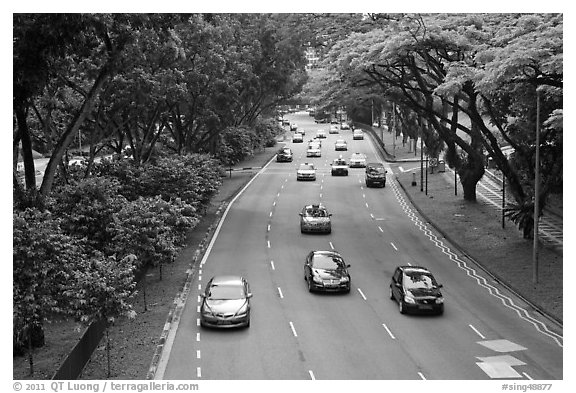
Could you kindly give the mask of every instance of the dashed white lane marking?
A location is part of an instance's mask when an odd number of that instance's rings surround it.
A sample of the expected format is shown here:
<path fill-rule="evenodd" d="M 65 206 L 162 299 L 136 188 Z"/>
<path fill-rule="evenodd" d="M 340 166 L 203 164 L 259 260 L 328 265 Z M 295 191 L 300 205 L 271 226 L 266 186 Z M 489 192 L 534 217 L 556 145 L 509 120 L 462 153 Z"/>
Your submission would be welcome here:
<path fill-rule="evenodd" d="M 201 290 L 201 284 L 198 284 L 198 290 Z"/>
<path fill-rule="evenodd" d="M 276 270 L 275 269 L 274 261 L 270 261 L 271 266 L 272 270 Z"/>
<path fill-rule="evenodd" d="M 309 374 L 311 378 L 311 380 L 315 380 L 315 377 L 312 371 L 313 370 L 309 370 Z"/>
<path fill-rule="evenodd" d="M 366 205 L 366 208 L 370 208 L 369 207 L 368 203 L 364 204 Z"/>
<path fill-rule="evenodd" d="M 196 336 L 196 341 L 199 342 L 200 340 L 200 333 L 198 332 Z"/>
<path fill-rule="evenodd" d="M 201 319 L 197 318 L 197 326 L 200 326 L 200 320 Z"/>
<path fill-rule="evenodd" d="M 201 367 L 197 367 L 197 378 L 201 378 Z"/>
<path fill-rule="evenodd" d="M 393 248 L 397 251 L 398 251 L 398 249 L 395 245 L 395 244 L 391 242 L 392 243 L 390 243 Z"/>
<path fill-rule="evenodd" d="M 269 239 L 267 242 L 267 247 L 270 248 L 271 248 L 271 245 Z"/>
<path fill-rule="evenodd" d="M 368 300 L 367 299 L 366 297 L 360 288 L 357 288 L 358 291 L 364 300 Z"/>
<path fill-rule="evenodd" d="M 269 217 L 272 217 L 273 213 L 274 212 L 270 212 L 269 215 Z"/>
<path fill-rule="evenodd" d="M 380 231 L 381 232 L 383 233 L 383 230 L 379 225 L 378 228 Z"/>
<path fill-rule="evenodd" d="M 426 380 L 425 376 L 420 372 L 418 372 L 418 374 L 422 380 Z"/>
<path fill-rule="evenodd" d="M 363 193 L 362 196 L 365 200 L 366 196 L 365 193 L 364 195 Z"/>
<path fill-rule="evenodd" d="M 273 204 L 273 206 L 276 206 L 276 201 L 274 201 Z"/>
<path fill-rule="evenodd" d="M 277 197 L 281 196 L 280 195 L 280 193 L 277 193 Z M 284 187 L 283 185 L 282 188 Z"/>
<path fill-rule="evenodd" d="M 480 338 L 485 339 L 485 335 L 484 337 L 473 325 L 469 324 L 469 326 Z"/>
<path fill-rule="evenodd" d="M 290 323 L 290 327 L 293 333 L 294 337 L 297 337 L 297 333 L 294 326 L 292 322 L 290 320 L 289 325 Z"/>
<path fill-rule="evenodd" d="M 323 194 L 321 193 L 320 193 L 320 197 L 321 199 Z"/>
<path fill-rule="evenodd" d="M 334 250 L 334 246 L 332 242 L 329 242 L 329 244 L 332 250 Z"/>
<path fill-rule="evenodd" d="M 272 225 L 268 224 L 267 229 L 268 232 L 270 232 L 271 228 L 271 226 Z"/>
<path fill-rule="evenodd" d="M 281 299 L 283 299 L 283 295 L 282 291 L 280 287 L 276 288 L 278 289 L 278 292 Z"/>
<path fill-rule="evenodd" d="M 386 325 L 387 324 L 382 324 L 382 325 L 386 330 L 392 339 L 395 339 L 395 337 L 390 330 Z"/>
<path fill-rule="evenodd" d="M 197 352 L 197 359 L 201 359 L 201 351 L 199 350 L 195 351 Z"/>
<path fill-rule="evenodd" d="M 527 379 L 532 380 L 533 380 L 533 378 L 529 376 L 526 372 L 522 372 L 522 373 Z"/>
<path fill-rule="evenodd" d="M 374 216 L 371 212 L 370 216 L 372 220 L 374 220 Z"/>
<path fill-rule="evenodd" d="M 198 277 L 198 281 L 202 281 L 202 276 L 201 273 Z"/>
<path fill-rule="evenodd" d="M 201 307 L 199 304 L 197 307 L 197 312 L 200 313 L 200 309 Z"/>

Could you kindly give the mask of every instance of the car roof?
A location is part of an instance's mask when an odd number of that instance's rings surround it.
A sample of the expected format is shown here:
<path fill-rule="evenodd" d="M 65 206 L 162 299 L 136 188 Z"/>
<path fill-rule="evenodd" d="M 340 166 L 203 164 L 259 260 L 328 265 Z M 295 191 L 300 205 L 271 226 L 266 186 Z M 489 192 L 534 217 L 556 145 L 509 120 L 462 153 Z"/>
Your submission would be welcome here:
<path fill-rule="evenodd" d="M 233 275 L 217 275 L 219 276 L 215 276 L 211 279 L 212 281 L 211 285 L 243 285 L 243 279 L 241 276 Z"/>
<path fill-rule="evenodd" d="M 322 209 L 326 209 L 326 207 L 321 203 L 317 203 L 319 204 L 310 204 L 305 206 L 304 209 L 313 208 Z"/>
<path fill-rule="evenodd" d="M 336 251 L 328 250 L 315 250 L 311 252 L 313 255 L 332 256 L 337 256 L 341 258 L 343 257 Z"/>
<path fill-rule="evenodd" d="M 367 166 L 384 167 L 384 164 L 379 162 L 369 162 L 371 163 L 367 163 Z"/>
<path fill-rule="evenodd" d="M 401 266 L 397 267 L 400 268 L 403 272 L 407 273 L 412 272 L 419 272 L 431 274 L 431 272 L 426 268 L 421 266 L 403 265 L 405 266 Z"/>

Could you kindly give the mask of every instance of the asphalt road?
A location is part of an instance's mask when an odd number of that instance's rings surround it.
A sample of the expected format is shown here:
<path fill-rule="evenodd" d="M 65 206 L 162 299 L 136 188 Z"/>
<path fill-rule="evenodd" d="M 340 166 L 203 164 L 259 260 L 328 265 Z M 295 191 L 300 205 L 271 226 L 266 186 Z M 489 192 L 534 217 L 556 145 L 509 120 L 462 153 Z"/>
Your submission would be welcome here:
<path fill-rule="evenodd" d="M 326 380 L 386 380 L 431 379 L 435 380 L 528 379 L 558 380 L 563 378 L 563 346 L 562 331 L 531 311 L 527 305 L 491 280 L 469 261 L 463 260 L 419 218 L 390 175 L 397 169 L 390 167 L 386 188 L 365 188 L 364 169 L 351 168 L 349 177 L 331 177 L 329 163 L 341 153 L 347 159 L 353 151 L 366 154 L 369 161 L 380 160 L 370 139 L 354 141 L 349 129 L 337 135 L 328 134 L 329 124 L 316 124 L 306 113 L 288 116 L 307 131 L 305 142 L 322 127 L 327 133 L 320 158 L 306 158 L 306 144 L 286 144 L 294 150 L 294 163 L 269 162 L 232 204 L 202 266 L 195 277 L 183 311 L 167 343 L 156 375 L 156 379 L 279 380 L 321 379 Z M 199 296 L 209 278 L 220 274 L 238 274 L 248 278 L 253 294 L 250 328 L 222 331 L 199 327 Z M 389 281 L 395 267 L 404 264 L 421 265 L 429 268 L 444 286 L 445 312 L 442 316 L 401 315 L 395 302 L 389 300 Z M 313 249 L 338 250 L 350 266 L 352 289 L 349 294 L 310 294 L 302 275 L 304 258 Z M 305 204 L 322 201 L 332 213 L 332 235 L 300 234 L 298 213 Z M 315 162 L 318 180 L 311 182 L 296 182 L 296 168 L 302 162 Z M 342 137 L 348 141 L 348 152 L 334 152 L 334 140 Z"/>

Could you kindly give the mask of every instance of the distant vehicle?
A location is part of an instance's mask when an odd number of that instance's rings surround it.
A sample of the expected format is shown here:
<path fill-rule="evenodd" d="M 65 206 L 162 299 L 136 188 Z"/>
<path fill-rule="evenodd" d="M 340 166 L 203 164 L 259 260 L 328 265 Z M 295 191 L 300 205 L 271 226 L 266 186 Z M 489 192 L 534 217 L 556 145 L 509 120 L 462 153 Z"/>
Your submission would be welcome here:
<path fill-rule="evenodd" d="M 306 154 L 307 157 L 321 157 L 321 147 L 319 143 L 315 142 L 310 142 L 308 146 L 308 148 Z"/>
<path fill-rule="evenodd" d="M 282 121 L 282 125 L 290 125 L 290 121 L 286 119 L 283 119 Z"/>
<path fill-rule="evenodd" d="M 366 157 L 364 154 L 360 153 L 353 153 L 349 161 L 349 167 L 352 168 L 362 168 L 366 167 Z"/>
<path fill-rule="evenodd" d="M 299 214 L 300 216 L 300 227 L 301 233 L 318 232 L 331 233 L 331 221 L 330 217 L 332 216 L 322 204 L 313 204 L 305 206 Z"/>
<path fill-rule="evenodd" d="M 298 133 L 294 133 L 292 138 L 292 142 L 295 143 L 303 143 L 303 138 L 302 134 Z"/>
<path fill-rule="evenodd" d="M 316 138 L 326 138 L 326 132 L 324 130 L 320 129 L 321 130 L 318 130 L 316 134 Z"/>
<path fill-rule="evenodd" d="M 293 160 L 293 154 L 291 149 L 287 147 L 282 147 L 278 152 L 276 157 L 276 161 L 279 162 L 292 162 Z"/>
<path fill-rule="evenodd" d="M 336 118 L 332 118 L 334 119 L 331 119 L 330 123 L 333 124 L 339 124 L 339 122 Z"/>
<path fill-rule="evenodd" d="M 347 163 L 346 160 L 341 157 L 336 159 L 335 159 L 331 165 L 331 175 L 334 176 L 348 176 L 349 168 Z"/>
<path fill-rule="evenodd" d="M 298 169 L 297 172 L 297 181 L 304 180 L 316 180 L 316 171 L 314 165 L 309 163 L 302 163 Z"/>
<path fill-rule="evenodd" d="M 334 125 L 331 125 L 329 131 L 330 134 L 338 134 L 339 132 L 338 127 Z"/>
<path fill-rule="evenodd" d="M 375 185 L 380 185 L 385 188 L 386 182 L 386 174 L 387 172 L 383 164 L 378 162 L 374 163 L 368 163 L 366 166 L 365 176 L 366 186 L 371 187 Z"/>
<path fill-rule="evenodd" d="M 335 143 L 335 151 L 347 151 L 347 142 L 343 139 L 337 139 Z"/>
<path fill-rule="evenodd" d="M 290 123 L 290 131 L 294 131 L 298 130 L 298 125 L 295 123 Z"/>
<path fill-rule="evenodd" d="M 358 129 L 357 129 L 353 131 L 353 140 L 362 140 L 364 139 L 364 135 L 362 130 Z"/>
<path fill-rule="evenodd" d="M 347 123 L 341 123 L 340 128 L 342 130 L 349 130 L 350 128 L 349 124 Z"/>
<path fill-rule="evenodd" d="M 412 311 L 431 312 L 442 314 L 444 311 L 444 299 L 440 290 L 443 286 L 437 283 L 435 278 L 429 270 L 423 267 L 406 265 L 397 267 L 392 277 L 390 285 L 390 298 L 398 302 L 399 310 L 402 314 Z"/>
<path fill-rule="evenodd" d="M 371 125 L 374 127 L 379 127 L 379 123 L 377 122 L 375 122 Z"/>
<path fill-rule="evenodd" d="M 250 323 L 250 314 L 251 310 L 250 303 L 251 294 L 248 282 L 243 277 L 228 275 L 211 277 L 206 286 L 205 292 L 200 295 L 202 299 L 200 310 L 200 326 L 205 327 L 229 328 L 234 327 L 249 327 Z"/>
<path fill-rule="evenodd" d="M 351 284 L 351 279 L 348 270 L 350 265 L 346 264 L 340 253 L 333 251 L 311 251 L 306 258 L 304 268 L 304 278 L 307 283 L 309 291 L 339 291 L 350 292 Z"/>
<path fill-rule="evenodd" d="M 301 129 L 297 131 L 302 134 L 304 136 L 306 135 L 306 131 L 305 129 Z"/>

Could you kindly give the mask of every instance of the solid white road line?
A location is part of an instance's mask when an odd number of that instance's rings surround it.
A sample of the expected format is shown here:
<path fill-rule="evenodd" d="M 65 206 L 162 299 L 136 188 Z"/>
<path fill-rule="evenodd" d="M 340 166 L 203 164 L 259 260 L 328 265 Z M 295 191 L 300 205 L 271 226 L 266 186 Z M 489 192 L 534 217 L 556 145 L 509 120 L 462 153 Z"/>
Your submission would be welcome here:
<path fill-rule="evenodd" d="M 297 333 L 294 326 L 292 322 L 290 321 L 289 323 L 294 336 L 295 337 L 297 337 Z"/>
<path fill-rule="evenodd" d="M 386 330 L 392 339 L 395 339 L 395 337 L 390 330 L 386 325 L 387 324 L 382 324 L 382 325 Z"/>
<path fill-rule="evenodd" d="M 480 333 L 473 325 L 469 324 L 469 326 L 480 338 L 485 339 L 485 336 Z"/>
<path fill-rule="evenodd" d="M 360 288 L 357 288 L 358 291 L 364 300 L 368 300 L 367 299 L 366 297 Z"/>

